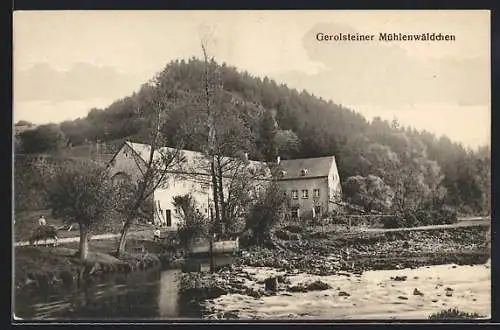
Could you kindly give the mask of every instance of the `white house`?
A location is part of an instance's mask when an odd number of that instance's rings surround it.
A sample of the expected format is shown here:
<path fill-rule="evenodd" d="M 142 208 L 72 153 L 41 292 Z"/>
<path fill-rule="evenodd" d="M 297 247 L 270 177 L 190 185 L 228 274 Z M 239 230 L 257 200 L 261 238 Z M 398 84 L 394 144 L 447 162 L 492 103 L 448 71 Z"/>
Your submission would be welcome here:
<path fill-rule="evenodd" d="M 164 147 L 156 151 L 153 159 L 158 160 L 162 157 L 175 155 L 175 165 L 170 168 L 162 183 L 154 192 L 154 223 L 163 225 L 169 230 L 176 230 L 181 220 L 173 203 L 174 197 L 187 194 L 191 194 L 196 201 L 200 211 L 209 217 L 212 209 L 212 186 L 209 161 L 203 153 L 186 150 L 177 150 L 168 147 Z M 136 183 L 142 176 L 150 155 L 150 146 L 145 144 L 125 142 L 121 149 L 113 157 L 109 164 L 110 173 L 115 180 L 131 180 Z M 248 161 L 243 154 L 241 158 L 223 158 L 222 163 L 228 168 L 224 171 L 223 180 L 224 193 L 227 195 L 230 186 L 233 182 L 233 174 L 244 169 L 249 173 L 253 180 L 253 187 L 257 190 L 272 178 L 269 168 L 264 162 Z"/>
<path fill-rule="evenodd" d="M 317 217 L 331 210 L 341 198 L 340 180 L 334 155 L 320 158 L 297 159 L 277 161 L 281 174 L 275 178 L 291 200 L 293 208 L 291 216 L 296 218 Z M 174 197 L 187 194 L 191 194 L 196 201 L 200 211 L 210 218 L 212 210 L 212 186 L 209 161 L 203 153 L 186 150 L 177 150 L 167 147 L 163 147 L 154 153 L 154 160 L 158 160 L 167 155 L 176 155 L 175 166 L 171 167 L 161 185 L 154 192 L 154 223 L 163 225 L 169 230 L 176 230 L 181 220 L 173 203 Z M 145 144 L 125 142 L 121 149 L 115 154 L 109 164 L 111 174 L 115 180 L 131 180 L 136 183 L 141 177 L 150 156 L 150 146 Z M 226 168 L 223 177 L 223 186 L 226 197 L 236 172 L 241 173 L 245 169 L 251 184 L 248 193 L 257 193 L 265 188 L 266 184 L 272 179 L 270 167 L 265 162 L 249 161 L 245 154 L 238 158 L 223 157 L 222 162 Z"/>

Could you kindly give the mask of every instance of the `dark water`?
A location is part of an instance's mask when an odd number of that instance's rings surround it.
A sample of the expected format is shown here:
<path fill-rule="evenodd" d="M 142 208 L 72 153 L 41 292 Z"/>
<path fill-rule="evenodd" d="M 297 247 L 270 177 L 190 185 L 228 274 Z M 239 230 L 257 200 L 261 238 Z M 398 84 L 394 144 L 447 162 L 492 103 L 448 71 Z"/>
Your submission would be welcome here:
<path fill-rule="evenodd" d="M 99 320 L 156 319 L 160 320 L 179 319 L 201 319 L 201 312 L 198 307 L 188 302 L 194 297 L 180 297 L 180 280 L 181 270 L 169 269 L 138 272 L 126 275 L 122 274 L 113 274 L 98 282 L 88 283 L 81 287 L 60 287 L 48 289 L 33 288 L 24 290 L 15 296 L 14 309 L 16 317 L 29 320 Z M 220 258 L 216 259 L 218 265 L 227 264 L 231 260 Z M 208 268 L 208 260 L 196 260 L 202 263 L 202 271 Z"/>

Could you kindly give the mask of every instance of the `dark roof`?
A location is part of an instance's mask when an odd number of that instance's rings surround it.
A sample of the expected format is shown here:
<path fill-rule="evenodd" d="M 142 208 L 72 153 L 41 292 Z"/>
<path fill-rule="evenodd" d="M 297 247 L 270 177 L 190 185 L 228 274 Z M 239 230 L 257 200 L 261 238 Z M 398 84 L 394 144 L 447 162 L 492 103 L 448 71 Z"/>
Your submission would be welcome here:
<path fill-rule="evenodd" d="M 302 159 L 281 160 L 279 165 L 284 172 L 282 179 L 301 178 L 327 176 L 333 163 L 335 162 L 335 156 L 328 156 L 326 157 L 322 157 Z M 305 176 L 301 176 L 301 170 L 305 170 L 307 171 Z"/>

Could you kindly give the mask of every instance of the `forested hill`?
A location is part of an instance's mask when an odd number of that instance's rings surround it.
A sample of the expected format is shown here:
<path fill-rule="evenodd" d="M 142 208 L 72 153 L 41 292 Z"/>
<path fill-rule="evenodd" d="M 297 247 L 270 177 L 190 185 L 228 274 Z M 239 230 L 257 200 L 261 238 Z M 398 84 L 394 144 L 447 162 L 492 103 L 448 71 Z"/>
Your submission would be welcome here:
<path fill-rule="evenodd" d="M 460 209 L 464 213 L 483 213 L 489 211 L 490 153 L 487 147 L 473 152 L 445 137 L 438 138 L 432 134 L 402 127 L 396 122 L 389 122 L 377 119 L 370 123 L 358 113 L 304 91 L 300 92 L 267 78 L 254 77 L 233 67 L 216 65 L 223 91 L 219 106 L 227 110 L 244 114 L 244 125 L 252 134 L 246 150 L 253 159 L 272 161 L 278 154 L 283 158 L 313 157 L 335 154 L 342 180 L 347 185 L 345 191 L 357 204 L 364 204 L 363 196 L 358 196 L 359 191 L 365 189 L 367 194 L 380 193 L 390 190 L 406 208 L 416 207 L 423 200 L 437 200 Z M 105 109 L 92 109 L 86 118 L 61 123 L 59 135 L 75 147 L 87 141 L 127 139 L 147 143 L 145 137 L 150 130 L 147 118 L 138 109 L 147 108 L 152 94 L 163 94 L 173 101 L 168 108 L 167 119 L 163 128 L 166 143 L 173 145 L 178 138 L 187 134 L 183 129 L 196 121 L 200 97 L 203 93 L 204 62 L 193 58 L 188 61 L 174 61 L 155 77 L 156 83 L 143 85 L 138 92 L 115 102 Z M 19 147 L 26 152 L 38 152 L 29 146 L 29 134 L 20 133 Z M 392 197 L 382 199 L 366 208 L 382 209 L 398 201 L 388 202 Z M 199 139 L 186 139 L 186 148 L 196 150 L 204 148 Z"/>

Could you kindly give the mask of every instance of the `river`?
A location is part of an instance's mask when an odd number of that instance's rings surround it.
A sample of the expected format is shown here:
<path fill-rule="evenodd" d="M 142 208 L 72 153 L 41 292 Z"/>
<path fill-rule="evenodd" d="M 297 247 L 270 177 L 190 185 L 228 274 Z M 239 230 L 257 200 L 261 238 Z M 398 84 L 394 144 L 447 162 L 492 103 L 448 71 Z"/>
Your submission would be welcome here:
<path fill-rule="evenodd" d="M 69 288 L 61 287 L 44 290 L 39 288 L 24 291 L 15 297 L 15 308 L 16 316 L 26 320 L 115 320 L 138 319 L 169 319 L 192 318 L 199 319 L 201 316 L 199 310 L 190 310 L 182 307 L 179 297 L 179 280 L 180 270 L 155 270 L 123 275 L 112 275 L 97 283 L 88 283 L 82 288 L 73 287 Z"/>
<path fill-rule="evenodd" d="M 415 269 L 367 272 L 360 277 L 330 276 L 322 277 L 300 274 L 291 277 L 292 283 L 308 282 L 319 279 L 330 284 L 332 289 L 328 290 L 299 293 L 282 292 L 275 296 L 256 299 L 246 296 L 228 294 L 208 302 L 214 311 L 220 313 L 237 311 L 238 317 L 242 319 L 349 319 L 353 318 L 372 319 L 406 318 L 423 319 L 434 312 L 453 307 L 487 316 L 491 315 L 491 287 L 490 268 L 481 265 L 471 266 L 442 265 Z M 38 288 L 24 291 L 15 297 L 15 315 L 25 320 L 82 320 L 123 321 L 128 319 L 147 320 L 201 319 L 200 309 L 182 300 L 179 294 L 179 280 L 180 270 L 152 270 L 125 275 L 121 274 L 113 274 L 97 283 L 88 283 L 84 288 L 60 287 L 45 290 Z M 276 271 L 271 269 L 247 267 L 247 271 L 253 274 L 256 280 L 265 278 Z M 391 276 L 404 275 L 409 278 L 402 282 L 391 281 Z M 447 297 L 444 292 L 446 287 L 454 288 L 453 296 Z M 348 297 L 337 297 L 340 289 L 350 292 Z M 415 296 L 411 293 L 416 288 L 423 292 L 424 296 Z M 262 287 L 253 280 L 251 286 Z"/>
<path fill-rule="evenodd" d="M 103 320 L 116 321 L 130 319 L 157 319 L 162 320 L 177 319 L 201 319 L 201 310 L 180 298 L 180 276 L 183 271 L 176 269 L 163 270 L 157 269 L 155 270 L 135 272 L 130 274 L 110 274 L 100 281 L 87 283 L 84 287 L 79 288 L 75 286 L 67 287 L 61 286 L 44 289 L 40 288 L 32 288 L 23 290 L 14 297 L 15 316 L 24 320 Z M 220 266 L 232 263 L 232 257 L 225 255 L 214 256 L 215 265 Z M 200 263 L 200 271 L 209 271 L 209 261 L 206 257 L 199 259 L 191 259 L 190 263 Z"/>

